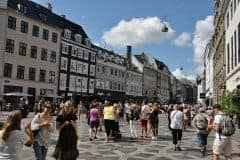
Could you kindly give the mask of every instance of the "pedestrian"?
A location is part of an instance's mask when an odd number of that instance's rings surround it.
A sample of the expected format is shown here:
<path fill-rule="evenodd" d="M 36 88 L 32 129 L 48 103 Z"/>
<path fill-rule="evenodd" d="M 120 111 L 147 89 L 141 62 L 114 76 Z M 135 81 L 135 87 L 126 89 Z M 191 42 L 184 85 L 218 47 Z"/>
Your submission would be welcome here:
<path fill-rule="evenodd" d="M 131 106 L 129 102 L 127 100 L 124 105 L 124 108 L 125 120 L 128 124 L 129 122 L 129 116 L 131 108 Z"/>
<path fill-rule="evenodd" d="M 197 115 L 195 116 L 193 120 L 193 125 L 195 129 L 196 127 L 198 142 L 200 149 L 201 147 L 201 152 L 203 156 L 206 155 L 207 150 L 206 145 L 207 147 L 207 138 L 209 133 L 208 124 L 208 118 L 206 117 L 208 117 L 204 112 L 206 111 L 202 108 L 199 108 Z"/>
<path fill-rule="evenodd" d="M 143 101 L 143 106 L 141 108 L 141 124 L 142 138 L 144 137 L 144 131 L 145 133 L 145 138 L 149 137 L 148 136 L 148 123 L 150 111 L 150 108 L 146 101 Z"/>
<path fill-rule="evenodd" d="M 138 106 L 139 105 L 133 104 L 132 104 L 130 112 L 130 116 L 129 114 L 130 118 L 129 117 L 130 121 L 130 129 L 131 137 L 132 139 L 136 139 L 138 138 L 137 131 L 137 127 L 140 116 L 140 110 Z"/>
<path fill-rule="evenodd" d="M 76 126 L 76 120 L 78 119 L 74 111 L 73 105 L 71 101 L 69 100 L 65 102 L 56 119 L 56 128 L 59 130 L 65 126 L 63 125 L 69 124 L 67 123 L 71 123 L 75 128 Z"/>
<path fill-rule="evenodd" d="M 25 97 L 21 97 L 23 98 L 20 98 L 18 106 L 18 110 L 20 110 L 22 115 L 22 117 L 27 117 L 27 116 L 29 113 L 29 108 L 26 102 L 26 98 Z"/>
<path fill-rule="evenodd" d="M 24 155 L 23 154 L 23 145 L 28 145 L 29 147 L 32 143 L 33 145 L 33 136 L 31 135 L 29 136 L 21 130 L 21 112 L 17 111 L 12 111 L 9 115 L 5 122 L 3 126 L 3 128 L 0 132 L 0 159 L 9 160 L 21 160 L 25 159 Z M 30 130 L 30 126 L 29 124 L 29 128 Z"/>
<path fill-rule="evenodd" d="M 94 102 L 91 107 L 89 116 L 90 118 L 90 125 L 89 134 L 90 138 L 89 138 L 91 142 L 93 139 L 97 139 L 97 134 L 100 118 L 100 113 L 98 107 L 98 103 Z"/>
<path fill-rule="evenodd" d="M 225 156 L 225 160 L 229 160 L 233 159 L 231 157 L 232 148 L 231 135 L 234 134 L 235 130 L 234 129 L 234 125 L 229 116 L 226 115 L 223 110 L 221 105 L 217 104 L 216 104 L 214 105 L 213 106 L 214 117 L 213 126 L 213 130 L 216 132 L 215 137 L 213 144 L 213 160 L 218 160 L 220 159 L 220 155 L 222 154 Z M 227 135 L 226 132 L 229 132 Z"/>
<path fill-rule="evenodd" d="M 57 143 L 53 156 L 56 160 L 76 160 L 79 155 L 79 152 L 77 148 L 77 142 L 78 138 L 75 126 L 74 127 L 73 123 L 66 121 L 64 125 L 62 127 L 59 133 L 59 137 L 58 138 Z"/>
<path fill-rule="evenodd" d="M 115 116 L 116 112 L 115 108 L 111 103 L 111 102 L 107 100 L 106 99 L 105 104 L 103 111 L 104 123 L 106 135 L 106 139 L 105 142 L 107 143 L 111 141 L 112 140 L 112 136 L 113 128 L 115 124 Z"/>
<path fill-rule="evenodd" d="M 34 139 L 35 141 L 33 145 L 33 148 L 36 160 L 46 160 L 47 152 L 51 141 L 51 134 L 54 130 L 54 126 L 55 127 L 53 119 L 50 113 L 51 113 L 52 107 L 50 103 L 49 102 L 45 102 L 43 105 L 43 107 L 42 112 L 37 114 L 33 119 L 31 123 L 31 128 L 34 133 Z"/>
<path fill-rule="evenodd" d="M 79 120 L 80 122 L 84 122 L 84 119 L 86 119 L 86 108 L 83 102 L 84 101 L 80 101 L 77 107 L 78 108 L 78 112 Z"/>
<path fill-rule="evenodd" d="M 56 160 L 76 160 L 79 155 L 79 153 L 77 149 L 77 140 L 78 138 L 76 128 L 76 120 L 78 119 L 74 110 L 72 102 L 69 100 L 65 102 L 56 119 L 56 127 L 59 131 L 59 135 L 58 139 L 53 156 Z"/>
<path fill-rule="evenodd" d="M 154 103 L 156 104 L 153 104 L 152 109 L 149 116 L 150 124 L 152 129 L 153 137 L 152 135 L 152 140 L 157 140 L 158 132 L 158 127 L 159 119 L 158 117 L 159 113 L 159 109 L 158 104 Z"/>
<path fill-rule="evenodd" d="M 173 108 L 174 110 L 172 111 L 170 116 L 171 122 L 170 126 L 172 130 L 172 134 L 174 149 L 174 151 L 182 151 L 181 146 L 180 148 L 182 138 L 182 134 L 183 126 L 184 116 L 182 111 L 180 111 L 180 109 L 179 105 L 175 104 Z"/>

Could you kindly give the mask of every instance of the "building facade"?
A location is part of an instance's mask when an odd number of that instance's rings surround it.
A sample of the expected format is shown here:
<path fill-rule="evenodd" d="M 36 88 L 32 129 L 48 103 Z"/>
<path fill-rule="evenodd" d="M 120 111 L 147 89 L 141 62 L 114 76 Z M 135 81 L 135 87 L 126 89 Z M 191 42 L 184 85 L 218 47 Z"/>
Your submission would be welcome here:
<path fill-rule="evenodd" d="M 240 87 L 240 18 L 239 20 L 240 14 L 240 1 L 234 0 L 226 0 L 225 5 L 225 16 L 224 14 L 225 20 L 225 43 L 225 47 L 226 57 L 225 55 L 226 61 L 226 90 L 232 91 L 232 90 L 238 88 L 236 87 Z"/>
<path fill-rule="evenodd" d="M 226 1 L 227 0 L 215 0 L 214 20 L 214 35 L 212 41 L 213 39 L 213 50 L 214 54 L 213 59 L 213 103 L 220 103 L 220 102 L 222 98 L 225 93 L 226 87 L 226 74 L 225 47 L 225 43 L 224 20 L 224 5 Z"/>
<path fill-rule="evenodd" d="M 29 98 L 30 101 L 38 100 L 41 96 L 45 96 L 49 94 L 57 94 L 58 80 L 59 53 L 60 43 L 61 28 L 50 22 L 53 17 L 50 5 L 46 8 L 30 1 L 24 0 L 21 1 L 10 0 L 6 1 L 1 1 L 0 12 L 0 18 L 1 22 L 0 31 L 0 49 L 1 57 L 0 62 L 1 66 L 0 73 L 0 93 L 19 92 L 25 92 L 34 96 Z"/>
<path fill-rule="evenodd" d="M 125 95 L 126 99 L 131 99 L 135 101 L 138 101 L 142 99 L 142 84 L 143 76 L 142 72 L 140 72 L 136 66 L 132 63 L 132 48 L 131 46 L 127 46 L 126 57 L 126 91 Z"/>
<path fill-rule="evenodd" d="M 111 51 L 109 51 L 100 47 L 96 46 L 95 47 L 97 50 L 97 54 L 96 75 L 96 81 L 95 96 L 99 98 L 100 99 L 107 99 L 115 101 L 118 100 L 124 100 L 125 96 L 126 86 L 125 81 L 126 83 L 126 69 L 125 58 Z"/>
<path fill-rule="evenodd" d="M 79 103 L 78 102 L 86 97 L 90 97 L 94 95 L 95 83 L 96 54 L 96 50 L 92 46 L 91 42 L 84 31 L 81 27 L 63 19 L 68 25 L 65 24 L 64 26 L 69 26 L 69 28 L 65 28 L 62 34 L 61 43 L 61 52 L 59 74 L 59 95 L 67 97 L 74 97 L 75 103 Z"/>
<path fill-rule="evenodd" d="M 210 105 L 210 107 L 213 103 L 213 93 L 214 95 L 213 88 L 213 55 L 214 55 L 212 47 L 212 42 L 210 39 L 210 41 L 207 45 L 204 54 L 204 72 L 205 88 L 205 102 L 207 106 Z"/>

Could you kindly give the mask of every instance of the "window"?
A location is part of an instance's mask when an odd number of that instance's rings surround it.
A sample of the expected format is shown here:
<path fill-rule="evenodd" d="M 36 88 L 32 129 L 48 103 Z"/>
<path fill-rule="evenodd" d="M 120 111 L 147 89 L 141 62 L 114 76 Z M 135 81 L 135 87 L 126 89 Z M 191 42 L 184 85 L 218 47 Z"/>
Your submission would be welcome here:
<path fill-rule="evenodd" d="M 46 22 L 48 17 L 47 16 L 46 14 L 42 13 L 40 13 L 39 16 L 42 21 Z"/>
<path fill-rule="evenodd" d="M 77 54 L 77 48 L 73 46 L 72 45 L 71 56 L 76 57 L 77 57 L 78 52 Z"/>
<path fill-rule="evenodd" d="M 82 36 L 79 34 L 75 34 L 75 41 L 79 43 L 81 43 L 82 39 Z"/>
<path fill-rule="evenodd" d="M 87 60 L 88 60 L 88 54 L 90 54 L 86 51 L 84 51 L 84 59 Z"/>
<path fill-rule="evenodd" d="M 227 73 L 230 73 L 230 48 L 228 43 L 227 46 Z"/>
<path fill-rule="evenodd" d="M 88 38 L 85 39 L 85 43 L 87 46 L 91 46 L 91 40 Z"/>
<path fill-rule="evenodd" d="M 39 27 L 35 25 L 33 25 L 32 32 L 32 36 L 39 37 Z"/>
<path fill-rule="evenodd" d="M 71 39 L 71 31 L 67 29 L 65 29 L 64 32 L 64 37 L 68 39 Z"/>
<path fill-rule="evenodd" d="M 55 83 L 55 72 L 53 71 L 49 71 L 49 83 Z"/>
<path fill-rule="evenodd" d="M 21 32 L 24 33 L 28 33 L 28 22 L 22 21 L 21 22 Z"/>
<path fill-rule="evenodd" d="M 50 58 L 50 62 L 51 62 L 55 63 L 56 61 L 56 52 L 55 51 L 51 51 Z"/>
<path fill-rule="evenodd" d="M 236 68 L 237 64 L 237 41 L 236 43 L 237 39 L 236 34 L 236 29 L 234 32 L 234 65 Z"/>
<path fill-rule="evenodd" d="M 77 54 L 78 58 L 83 58 L 83 50 L 80 48 L 77 49 Z"/>
<path fill-rule="evenodd" d="M 14 40 L 10 39 L 7 39 L 6 42 L 6 52 L 10 53 L 14 53 Z"/>
<path fill-rule="evenodd" d="M 236 5 L 237 7 L 236 1 L 237 0 L 234 0 L 234 13 L 236 10 Z"/>
<path fill-rule="evenodd" d="M 31 58 L 35 58 L 36 60 L 37 56 L 37 46 L 31 46 L 31 51 L 30 56 Z"/>
<path fill-rule="evenodd" d="M 233 37 L 231 37 L 231 68 L 233 71 L 234 63 L 234 59 L 233 46 Z"/>
<path fill-rule="evenodd" d="M 41 60 L 46 61 L 47 61 L 47 49 L 42 48 L 41 51 Z"/>
<path fill-rule="evenodd" d="M 12 64 L 6 63 L 4 65 L 4 77 L 8 77 L 11 78 L 12 74 Z"/>
<path fill-rule="evenodd" d="M 229 26 L 229 11 L 227 14 L 227 29 Z"/>
<path fill-rule="evenodd" d="M 30 67 L 29 70 L 29 80 L 33 80 L 34 82 L 36 73 L 36 68 L 34 68 Z"/>
<path fill-rule="evenodd" d="M 17 68 L 17 79 L 24 79 L 24 73 L 25 67 L 23 66 L 18 65 Z"/>
<path fill-rule="evenodd" d="M 58 35 L 57 33 L 53 32 L 52 35 L 52 42 L 57 43 Z"/>
<path fill-rule="evenodd" d="M 27 12 L 27 6 L 23 4 L 19 4 L 18 7 L 19 11 L 26 14 Z"/>
<path fill-rule="evenodd" d="M 67 70 L 67 66 L 68 62 L 67 58 L 61 57 L 61 70 Z"/>
<path fill-rule="evenodd" d="M 39 81 L 41 82 L 45 82 L 46 78 L 46 70 L 40 69 Z"/>
<path fill-rule="evenodd" d="M 68 54 L 68 45 L 66 43 L 62 43 L 62 53 L 67 54 Z"/>
<path fill-rule="evenodd" d="M 47 29 L 43 29 L 43 32 L 42 39 L 47 40 L 48 40 L 49 32 Z"/>
<path fill-rule="evenodd" d="M 233 6 L 231 1 L 230 8 L 230 10 L 231 14 L 230 12 L 231 18 L 232 20 L 233 14 Z"/>
<path fill-rule="evenodd" d="M 240 22 L 238 25 L 238 63 L 240 63 Z"/>
<path fill-rule="evenodd" d="M 96 57 L 95 53 L 92 52 L 91 55 L 91 61 L 94 62 L 96 61 Z"/>
<path fill-rule="evenodd" d="M 9 16 L 8 19 L 8 28 L 15 30 L 16 28 L 16 18 L 15 18 L 11 16 Z"/>
<path fill-rule="evenodd" d="M 26 56 L 27 44 L 22 42 L 19 42 L 19 55 Z"/>

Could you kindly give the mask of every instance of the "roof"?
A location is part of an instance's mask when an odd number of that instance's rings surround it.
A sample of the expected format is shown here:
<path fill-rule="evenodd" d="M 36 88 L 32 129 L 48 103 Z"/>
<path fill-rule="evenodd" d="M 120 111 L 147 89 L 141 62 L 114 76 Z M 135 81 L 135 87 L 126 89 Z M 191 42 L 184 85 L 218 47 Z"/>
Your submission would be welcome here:
<path fill-rule="evenodd" d="M 81 26 L 77 24 L 72 22 L 73 21 L 68 20 L 61 16 L 54 13 L 50 10 L 45 7 L 40 5 L 40 4 L 33 2 L 29 0 L 8 0 L 8 8 L 11 8 L 15 10 L 18 10 L 18 6 L 19 2 L 27 7 L 27 13 L 21 13 L 25 15 L 25 16 L 35 20 L 41 21 L 41 22 L 54 27 L 58 27 L 64 29 L 68 29 L 72 31 L 73 33 L 77 33 L 81 34 L 84 39 L 88 37 L 86 33 Z M 46 21 L 45 21 L 41 19 L 39 14 L 45 14 L 47 17 Z"/>

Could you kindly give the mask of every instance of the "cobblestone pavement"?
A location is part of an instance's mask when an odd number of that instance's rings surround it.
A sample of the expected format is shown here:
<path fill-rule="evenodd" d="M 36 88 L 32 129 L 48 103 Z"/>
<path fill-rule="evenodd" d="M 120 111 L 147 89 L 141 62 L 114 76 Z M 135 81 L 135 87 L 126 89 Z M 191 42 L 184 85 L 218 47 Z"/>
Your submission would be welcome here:
<path fill-rule="evenodd" d="M 124 123 L 120 125 L 120 129 L 123 137 L 120 141 L 112 143 L 105 143 L 104 138 L 104 132 L 99 132 L 98 139 L 93 141 L 89 141 L 88 132 L 89 126 L 85 123 L 81 123 L 78 128 L 79 140 L 79 150 L 80 154 L 79 159 L 82 160 L 140 160 L 198 160 L 200 159 L 205 160 L 210 160 L 212 157 L 212 144 L 214 137 L 214 133 L 211 133 L 208 138 L 208 152 L 207 156 L 201 156 L 196 140 L 197 140 L 196 134 L 193 129 L 187 129 L 187 131 L 183 133 L 183 138 L 182 147 L 183 151 L 173 151 L 172 146 L 171 134 L 168 129 L 167 124 L 167 120 L 165 115 L 160 115 L 159 131 L 159 135 L 157 140 L 151 140 L 150 138 L 144 139 L 131 140 L 129 137 L 130 133 L 128 125 Z M 236 160 L 240 159 L 240 132 L 239 128 L 233 137 L 233 160 Z M 57 131 L 52 135 L 52 144 L 49 149 L 48 154 L 47 160 L 54 160 L 51 156 L 53 152 L 57 139 L 58 134 Z M 26 156 L 26 160 L 34 160 L 33 153 L 31 148 L 24 147 L 24 153 Z M 5 118 L 0 115 L 0 120 Z"/>

